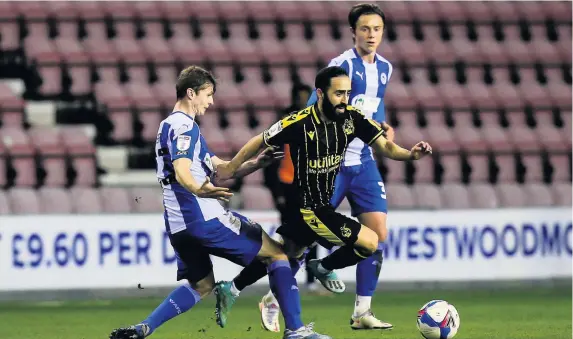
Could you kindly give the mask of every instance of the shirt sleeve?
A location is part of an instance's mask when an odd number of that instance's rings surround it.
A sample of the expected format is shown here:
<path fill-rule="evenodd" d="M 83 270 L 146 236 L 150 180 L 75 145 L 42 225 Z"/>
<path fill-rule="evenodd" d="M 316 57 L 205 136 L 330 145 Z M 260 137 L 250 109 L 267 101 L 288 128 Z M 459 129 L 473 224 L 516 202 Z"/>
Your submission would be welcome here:
<path fill-rule="evenodd" d="M 265 144 L 272 147 L 280 147 L 290 142 L 294 139 L 293 137 L 296 133 L 296 123 L 299 119 L 299 114 L 292 114 L 280 120 L 264 131 L 263 135 Z"/>
<path fill-rule="evenodd" d="M 182 158 L 186 158 L 193 159 L 196 146 L 197 143 L 202 136 L 200 136 L 199 128 L 196 126 L 191 126 L 185 125 L 176 130 L 175 129 L 173 136 L 171 140 L 171 160 L 173 161 Z"/>
<path fill-rule="evenodd" d="M 359 111 L 355 108 L 349 105 L 350 109 L 349 110 L 355 126 L 355 135 L 365 143 L 368 145 L 370 145 L 383 134 L 383 130 L 377 123 L 372 120 L 367 118 Z"/>

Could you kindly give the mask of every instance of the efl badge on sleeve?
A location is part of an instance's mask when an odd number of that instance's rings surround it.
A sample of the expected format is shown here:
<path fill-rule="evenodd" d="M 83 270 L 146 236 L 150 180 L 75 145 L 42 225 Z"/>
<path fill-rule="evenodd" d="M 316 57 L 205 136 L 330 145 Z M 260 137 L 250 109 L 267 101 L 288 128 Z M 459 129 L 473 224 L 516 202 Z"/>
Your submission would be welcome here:
<path fill-rule="evenodd" d="M 177 139 L 177 149 L 181 151 L 185 151 L 189 149 L 191 145 L 191 137 L 186 135 L 179 135 Z"/>
<path fill-rule="evenodd" d="M 282 121 L 278 121 L 265 131 L 264 135 L 266 140 L 273 137 L 282 131 L 283 127 L 282 126 Z"/>

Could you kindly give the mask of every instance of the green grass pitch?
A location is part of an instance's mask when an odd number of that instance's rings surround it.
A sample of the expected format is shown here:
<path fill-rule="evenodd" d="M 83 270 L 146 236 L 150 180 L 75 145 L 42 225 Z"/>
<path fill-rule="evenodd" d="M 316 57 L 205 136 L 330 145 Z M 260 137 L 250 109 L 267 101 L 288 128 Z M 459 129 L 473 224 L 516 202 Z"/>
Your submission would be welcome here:
<path fill-rule="evenodd" d="M 461 327 L 456 338 L 463 339 L 558 339 L 571 338 L 572 305 L 571 300 L 571 287 L 522 289 L 443 291 L 379 291 L 373 302 L 373 310 L 381 319 L 393 323 L 395 328 L 389 331 L 352 331 L 349 326 L 349 316 L 352 311 L 354 296 L 349 293 L 339 296 L 320 296 L 302 295 L 303 318 L 305 322 L 313 321 L 318 331 L 340 339 L 355 338 L 381 338 L 402 339 L 421 338 L 415 327 L 416 314 L 419 307 L 431 299 L 444 299 L 454 304 L 460 313 Z M 56 303 L 0 303 L 0 339 L 105 339 L 115 327 L 129 325 L 143 319 L 157 304 L 161 299 L 127 299 Z M 232 311 L 228 327 L 224 329 L 217 327 L 214 321 L 214 298 L 210 297 L 187 313 L 167 323 L 150 337 L 160 339 L 201 339 L 205 338 L 234 339 L 281 338 L 282 334 L 264 332 L 259 326 L 258 297 L 245 296 L 240 298 Z"/>

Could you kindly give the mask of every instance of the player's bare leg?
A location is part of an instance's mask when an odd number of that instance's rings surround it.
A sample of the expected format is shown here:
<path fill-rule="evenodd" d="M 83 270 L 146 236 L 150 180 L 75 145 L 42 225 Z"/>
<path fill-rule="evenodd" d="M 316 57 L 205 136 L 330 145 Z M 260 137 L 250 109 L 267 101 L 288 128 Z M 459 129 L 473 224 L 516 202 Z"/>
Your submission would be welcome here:
<path fill-rule="evenodd" d="M 361 262 L 357 265 L 356 277 L 357 281 L 356 297 L 354 311 L 350 321 L 351 329 L 390 329 L 393 327 L 391 323 L 384 322 L 376 318 L 371 309 L 371 300 L 376 287 L 383 259 L 383 247 L 379 246 L 372 256 Z M 364 225 L 375 232 L 378 236 L 381 245 L 387 238 L 387 230 L 386 223 L 387 217 L 386 213 L 380 212 L 367 212 L 359 215 L 358 220 Z"/>
<path fill-rule="evenodd" d="M 376 233 L 362 224 L 357 239 L 353 246 L 347 245 L 341 247 L 323 259 L 312 260 L 307 264 L 307 268 L 311 271 L 322 284 L 326 288 L 330 291 L 336 293 L 342 293 L 345 289 L 343 282 L 336 277 L 334 273 L 334 269 L 340 269 L 354 265 L 372 255 L 376 250 L 378 246 L 378 237 Z"/>

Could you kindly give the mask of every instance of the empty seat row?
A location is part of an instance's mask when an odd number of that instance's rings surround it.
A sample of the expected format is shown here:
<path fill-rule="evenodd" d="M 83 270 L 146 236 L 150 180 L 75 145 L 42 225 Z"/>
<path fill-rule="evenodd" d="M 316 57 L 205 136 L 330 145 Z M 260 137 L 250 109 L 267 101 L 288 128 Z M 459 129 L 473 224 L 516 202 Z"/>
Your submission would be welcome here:
<path fill-rule="evenodd" d="M 508 153 L 478 153 L 469 155 L 449 154 L 441 154 L 415 162 L 407 163 L 388 160 L 384 160 L 381 166 L 381 172 L 386 182 L 393 183 L 509 183 L 521 182 L 534 183 L 545 182 L 562 183 L 571 182 L 571 155 L 566 153 L 537 154 L 533 153 L 514 154 Z"/>
<path fill-rule="evenodd" d="M 180 1 L 149 1 L 141 2 L 115 1 L 111 3 L 50 1 L 51 2 L 33 1 L 28 2 L 10 1 L 3 1 L 0 7 L 1 17 L 13 17 L 21 14 L 28 18 L 45 18 L 56 15 L 67 18 L 81 17 L 87 19 L 100 19 L 107 15 L 119 18 L 137 17 L 142 18 L 167 18 L 171 20 L 181 20 L 194 16 L 209 19 L 225 18 L 230 19 L 241 19 L 247 16 L 264 20 L 270 20 L 278 17 L 287 20 L 301 20 L 306 19 L 323 20 L 334 19 L 345 21 L 350 8 L 357 2 L 349 1 L 306 1 L 302 2 L 250 1 L 219 2 L 197 1 L 190 2 Z M 522 18 L 534 21 L 541 21 L 549 18 L 566 21 L 571 20 L 571 7 L 568 1 L 543 2 L 539 1 L 515 2 L 465 2 L 434 1 L 426 3 L 386 2 L 380 5 L 390 19 L 397 21 L 425 20 L 434 21 L 445 19 L 459 21 L 468 19 L 487 22 L 493 19 Z"/>
<path fill-rule="evenodd" d="M 119 36 L 109 41 L 106 36 L 106 29 L 104 23 L 93 23 L 87 27 L 93 32 L 84 40 L 80 41 L 74 36 L 61 36 L 53 40 L 46 38 L 45 27 L 41 24 L 30 24 L 30 34 L 23 42 L 23 46 L 29 58 L 37 60 L 41 63 L 56 63 L 62 61 L 73 63 L 84 63 L 91 61 L 98 63 L 112 63 L 120 61 L 144 63 L 148 61 L 161 62 L 171 62 L 178 60 L 193 62 L 208 60 L 215 63 L 236 61 L 247 62 L 259 62 L 264 61 L 278 63 L 296 62 L 301 63 L 315 63 L 318 59 L 326 62 L 352 46 L 352 35 L 349 29 L 341 30 L 343 37 L 339 40 L 328 39 L 330 29 L 327 25 L 317 26 L 314 40 L 305 40 L 303 33 L 304 27 L 300 25 L 290 25 L 286 28 L 299 33 L 288 34 L 284 40 L 277 40 L 273 24 L 260 24 L 261 38 L 252 41 L 245 27 L 236 27 L 232 26 L 230 30 L 235 33 L 227 40 L 220 38 L 217 24 L 205 24 L 203 37 L 197 39 L 193 37 L 188 25 L 182 26 L 174 25 L 174 36 L 166 40 L 161 36 L 149 37 L 139 40 L 132 37 Z M 439 63 L 446 63 L 456 61 L 503 63 L 512 62 L 520 63 L 537 61 L 548 63 L 571 62 L 571 34 L 556 42 L 552 43 L 543 38 L 524 42 L 520 40 L 508 40 L 499 42 L 492 39 L 483 39 L 473 42 L 453 31 L 451 41 L 431 40 L 399 39 L 393 42 L 384 41 L 379 51 L 384 57 L 393 62 L 403 61 L 416 64 L 425 62 L 428 58 Z"/>
<path fill-rule="evenodd" d="M 61 38 L 81 40 L 90 39 L 92 34 L 99 39 L 145 39 L 152 38 L 169 39 L 180 30 L 186 29 L 182 34 L 187 34 L 196 39 L 206 38 L 227 40 L 242 39 L 256 40 L 267 37 L 283 40 L 291 38 L 299 40 L 327 39 L 333 41 L 343 40 L 348 34 L 341 31 L 346 29 L 347 23 L 301 22 L 292 23 L 276 22 L 270 26 L 268 22 L 259 22 L 245 18 L 241 22 L 221 20 L 217 22 L 193 20 L 182 22 L 159 21 L 153 20 L 107 20 L 86 22 L 81 20 L 73 21 L 55 18 L 46 22 L 4 21 L 3 30 L 9 41 L 26 39 L 31 36 L 51 40 Z M 414 40 L 419 41 L 446 41 L 466 39 L 472 41 L 484 40 L 529 42 L 535 40 L 545 40 L 551 42 L 562 40 L 565 44 L 571 36 L 571 26 L 565 22 L 546 21 L 545 24 L 531 24 L 527 21 L 513 22 L 498 21 L 488 24 L 477 24 L 471 21 L 462 24 L 445 21 L 425 23 L 417 21 L 412 23 L 396 24 L 387 21 L 385 28 L 386 40 L 391 44 L 396 41 Z M 95 28 L 105 31 L 96 35 Z M 462 36 L 459 32 L 466 33 Z"/>
<path fill-rule="evenodd" d="M 467 186 L 458 184 L 445 184 L 440 186 L 431 184 L 406 185 L 393 183 L 385 185 L 389 206 L 394 209 L 424 208 L 433 209 L 446 208 L 455 209 L 540 206 L 571 206 L 571 183 L 548 185 L 536 183 L 523 185 L 513 184 L 502 184 L 494 186 L 487 184 L 475 184 Z M 22 188 L 15 188 L 5 191 L 0 191 L 0 214 L 64 214 L 79 213 L 84 214 L 95 213 L 159 213 L 163 211 L 161 188 L 117 188 L 105 187 L 100 189 L 86 188 L 42 188 L 38 190 Z M 249 210 L 270 210 L 274 208 L 271 194 L 265 187 L 258 185 L 245 185 L 238 195 L 241 201 L 240 207 Z M 346 199 L 338 210 L 350 210 Z"/>
<path fill-rule="evenodd" d="M 544 85 L 538 82 L 537 75 L 533 69 L 522 69 L 519 73 L 519 84 L 515 84 L 507 69 L 495 69 L 486 84 L 483 71 L 477 68 L 469 68 L 464 84 L 460 84 L 454 70 L 441 69 L 438 74 L 439 83 L 432 83 L 424 69 L 412 69 L 405 78 L 398 68 L 395 68 L 385 94 L 387 106 L 393 106 L 404 109 L 420 106 L 430 108 L 442 108 L 448 106 L 454 108 L 471 107 L 520 107 L 526 104 L 538 106 L 571 106 L 571 84 L 566 82 L 561 69 L 546 69 Z M 75 94 L 82 94 L 94 92 L 98 100 L 112 108 L 138 107 L 143 108 L 155 108 L 161 105 L 171 105 L 175 99 L 174 89 L 175 77 L 172 67 L 162 67 L 158 69 L 159 77 L 157 82 L 149 84 L 149 75 L 145 67 L 132 67 L 123 76 L 117 68 L 111 67 L 100 68 L 98 74 L 99 81 L 93 84 L 89 67 L 75 67 L 70 69 L 71 84 L 69 89 Z M 217 105 L 230 108 L 243 107 L 246 103 L 264 107 L 287 106 L 290 102 L 290 92 L 292 85 L 291 74 L 287 68 L 272 68 L 270 74 L 273 82 L 265 83 L 266 76 L 259 67 L 245 67 L 241 73 L 241 82 L 236 83 L 236 75 L 231 67 L 218 67 L 215 73 L 220 81 L 215 99 Z M 44 84 L 39 88 L 41 94 L 52 95 L 60 94 L 63 90 L 61 68 L 48 66 L 38 68 Z M 297 70 L 301 81 L 313 85 L 316 74 L 316 67 L 305 67 Z M 123 84 L 120 80 L 130 80 Z"/>
<path fill-rule="evenodd" d="M 97 213 L 126 213 L 149 212 L 159 213 L 163 210 L 161 189 L 140 187 L 131 189 L 106 187 L 99 189 L 74 187 L 70 189 L 60 188 L 41 188 L 37 190 L 25 188 L 15 188 L 5 191 L 0 191 L 0 214 L 67 214 L 76 213 L 80 214 Z"/>
<path fill-rule="evenodd" d="M 432 184 L 418 184 L 410 186 L 390 183 L 385 186 L 389 208 L 405 209 L 414 208 L 442 209 L 443 208 L 456 209 L 479 208 L 496 208 L 500 207 L 561 206 L 570 207 L 572 202 L 571 197 L 572 192 L 570 183 L 547 185 L 536 183 L 522 185 L 516 184 L 500 184 L 496 185 L 484 184 L 473 184 L 468 186 L 457 184 L 445 184 L 440 186 Z"/>
<path fill-rule="evenodd" d="M 464 150 L 472 152 L 489 150 L 510 151 L 516 150 L 527 151 L 565 151 L 571 149 L 572 141 L 572 114 L 569 110 L 562 113 L 560 126 L 556 126 L 553 116 L 548 112 L 539 113 L 535 115 L 536 126 L 528 126 L 525 115 L 518 111 L 508 113 L 508 124 L 504 126 L 495 112 L 486 112 L 478 115 L 479 128 L 475 123 L 474 118 L 470 113 L 464 112 L 454 113 L 450 123 L 441 111 L 431 111 L 423 115 L 425 124 L 422 128 L 419 124 L 419 114 L 413 111 L 397 111 L 395 119 L 387 119 L 391 124 L 395 120 L 400 122 L 395 126 L 397 142 L 406 145 L 412 145 L 418 141 L 425 140 L 432 143 L 436 151 L 449 152 Z M 261 132 L 278 120 L 276 112 L 262 110 L 252 115 L 242 111 L 235 111 L 225 114 L 224 118 L 216 111 L 212 111 L 201 117 L 199 122 L 202 132 L 211 148 L 218 153 L 226 153 L 230 149 L 237 150 L 253 136 Z M 118 109 L 109 112 L 108 116 L 114 127 L 111 137 L 120 143 L 129 143 L 136 136 L 134 126 L 142 124 L 141 138 L 150 144 L 155 141 L 159 123 L 167 112 L 161 112 L 157 110 L 144 110 L 137 114 L 129 110 Z M 226 128 L 221 124 L 222 120 L 227 124 Z M 252 120 L 258 122 L 255 127 Z"/>

